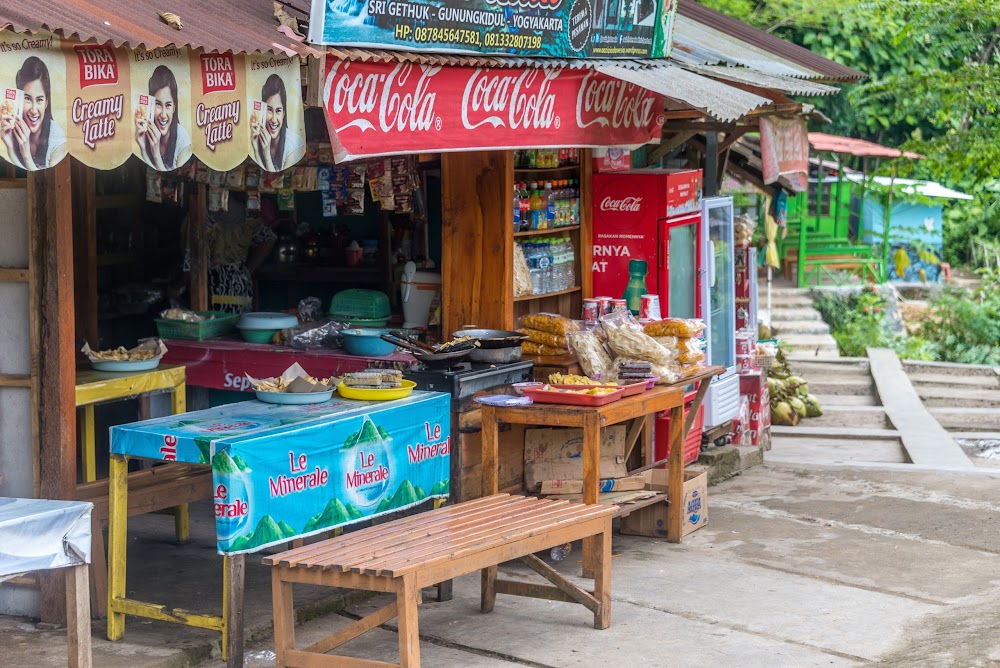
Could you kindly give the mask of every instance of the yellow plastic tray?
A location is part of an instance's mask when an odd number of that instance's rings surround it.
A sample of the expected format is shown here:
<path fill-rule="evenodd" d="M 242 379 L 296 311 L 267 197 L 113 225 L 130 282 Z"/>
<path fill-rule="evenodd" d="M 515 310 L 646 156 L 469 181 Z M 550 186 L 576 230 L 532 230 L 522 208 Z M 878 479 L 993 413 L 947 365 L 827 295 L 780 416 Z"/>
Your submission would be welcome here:
<path fill-rule="evenodd" d="M 416 385 L 415 381 L 406 380 L 402 380 L 402 387 L 397 389 L 366 389 L 354 388 L 346 386 L 342 380 L 338 385 L 337 389 L 340 395 L 345 398 L 350 399 L 370 401 L 387 401 L 401 399 L 410 396 Z"/>

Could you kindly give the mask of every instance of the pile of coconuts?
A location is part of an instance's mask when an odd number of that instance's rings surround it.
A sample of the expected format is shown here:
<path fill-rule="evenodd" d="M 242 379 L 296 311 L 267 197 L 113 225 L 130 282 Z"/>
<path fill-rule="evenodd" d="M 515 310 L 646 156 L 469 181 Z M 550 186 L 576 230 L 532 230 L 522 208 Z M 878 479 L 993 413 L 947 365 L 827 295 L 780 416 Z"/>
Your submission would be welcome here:
<path fill-rule="evenodd" d="M 770 398 L 771 424 L 782 426 L 795 426 L 804 418 L 818 417 L 822 415 L 822 408 L 816 397 L 810 394 L 807 382 L 802 378 L 792 374 L 783 350 L 779 348 L 776 358 L 776 364 L 769 368 L 767 380 Z"/>

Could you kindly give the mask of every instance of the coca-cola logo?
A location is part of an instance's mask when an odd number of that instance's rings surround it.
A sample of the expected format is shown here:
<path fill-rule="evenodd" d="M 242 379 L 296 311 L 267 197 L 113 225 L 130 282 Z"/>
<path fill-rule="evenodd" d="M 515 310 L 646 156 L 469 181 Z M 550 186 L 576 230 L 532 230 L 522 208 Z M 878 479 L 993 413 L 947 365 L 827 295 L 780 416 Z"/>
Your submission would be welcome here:
<path fill-rule="evenodd" d="M 607 212 L 625 212 L 638 213 L 641 209 L 643 198 L 639 197 L 631 196 L 619 198 L 613 198 L 609 196 L 602 199 L 600 205 L 600 210 Z"/>
<path fill-rule="evenodd" d="M 435 114 L 436 93 L 430 91 L 432 79 L 441 70 L 440 66 L 415 65 L 407 63 L 399 63 L 389 72 L 346 61 L 338 61 L 330 69 L 324 87 L 324 98 L 338 133 L 352 127 L 357 128 L 362 132 L 379 129 L 384 132 L 441 130 L 441 118 Z"/>
<path fill-rule="evenodd" d="M 463 92 L 462 107 L 462 121 L 465 128 L 470 130 L 488 124 L 495 128 L 502 127 L 513 129 L 537 129 L 559 128 L 560 120 L 555 113 L 556 97 L 551 88 L 552 83 L 560 74 L 559 70 L 552 70 L 535 68 L 513 73 L 502 70 L 476 69 L 469 78 Z"/>
<path fill-rule="evenodd" d="M 585 76 L 577 97 L 576 116 L 578 126 L 582 129 L 596 125 L 608 128 L 647 128 L 654 122 L 661 127 L 665 119 L 663 114 L 658 112 L 658 96 L 643 88 L 627 82 L 612 78 L 591 70 Z"/>

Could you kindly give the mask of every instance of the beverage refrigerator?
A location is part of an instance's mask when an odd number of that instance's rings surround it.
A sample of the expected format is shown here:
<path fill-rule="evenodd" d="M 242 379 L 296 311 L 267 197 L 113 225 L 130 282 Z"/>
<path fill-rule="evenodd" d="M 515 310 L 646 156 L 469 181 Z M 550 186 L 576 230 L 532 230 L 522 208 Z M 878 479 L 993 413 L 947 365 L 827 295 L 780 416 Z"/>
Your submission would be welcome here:
<path fill-rule="evenodd" d="M 715 197 L 702 200 L 702 233 L 704 240 L 701 248 L 704 272 L 701 288 L 703 309 L 701 317 L 706 322 L 706 357 L 709 365 L 723 367 L 726 372 L 713 378 L 704 400 L 705 409 L 704 424 L 706 429 L 721 425 L 738 416 L 740 404 L 740 388 L 736 365 L 736 310 L 734 237 L 733 222 L 733 201 L 731 197 Z"/>

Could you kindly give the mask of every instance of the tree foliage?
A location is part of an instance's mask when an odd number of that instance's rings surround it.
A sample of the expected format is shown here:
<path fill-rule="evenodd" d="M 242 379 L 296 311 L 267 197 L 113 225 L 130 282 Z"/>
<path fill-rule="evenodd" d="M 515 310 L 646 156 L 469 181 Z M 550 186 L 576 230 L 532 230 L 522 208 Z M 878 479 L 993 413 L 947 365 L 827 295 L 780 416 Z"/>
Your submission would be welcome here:
<path fill-rule="evenodd" d="M 933 180 L 975 196 L 974 202 L 953 202 L 946 208 L 945 259 L 954 263 L 968 262 L 970 239 L 981 238 L 995 245 L 1000 237 L 1000 50 L 1000 0 L 845 0 L 837 4 L 819 0 L 704 0 L 709 6 L 766 30 L 868 75 L 867 80 L 817 104 L 834 122 L 823 131 L 868 139 L 892 146 L 903 146 L 926 157 L 920 161 L 899 161 L 901 175 Z"/>

